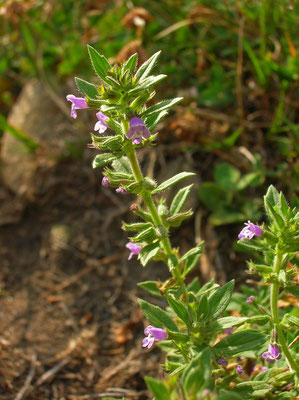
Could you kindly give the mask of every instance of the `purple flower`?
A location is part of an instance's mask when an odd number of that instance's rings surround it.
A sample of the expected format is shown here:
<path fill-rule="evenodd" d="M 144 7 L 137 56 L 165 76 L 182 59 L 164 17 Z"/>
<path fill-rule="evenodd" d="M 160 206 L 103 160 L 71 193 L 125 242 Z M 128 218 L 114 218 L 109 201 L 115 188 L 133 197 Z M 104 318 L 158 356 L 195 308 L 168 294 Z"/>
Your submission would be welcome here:
<path fill-rule="evenodd" d="M 143 339 L 142 346 L 145 347 L 151 348 L 154 342 L 157 341 L 165 340 L 167 337 L 167 333 L 164 329 L 154 327 L 150 325 L 149 326 L 145 328 L 144 333 L 147 336 Z"/>
<path fill-rule="evenodd" d="M 227 328 L 229 329 L 224 329 L 223 333 L 227 334 L 231 334 L 233 332 L 233 328 Z"/>
<path fill-rule="evenodd" d="M 141 143 L 142 139 L 142 137 L 146 139 L 147 139 L 151 136 L 149 130 L 141 119 L 137 117 L 133 117 L 130 121 L 130 127 L 126 134 L 127 139 L 132 139 L 132 144 L 137 145 Z"/>
<path fill-rule="evenodd" d="M 262 358 L 266 359 L 267 362 L 272 364 L 276 362 L 275 361 L 280 359 L 281 358 L 281 354 L 279 353 L 279 349 L 277 345 L 269 344 L 268 351 L 269 352 L 265 352 L 262 354 Z"/>
<path fill-rule="evenodd" d="M 249 221 L 247 222 L 249 223 L 245 223 L 245 226 L 241 231 L 238 236 L 239 239 L 243 238 L 247 238 L 250 240 L 255 236 L 262 236 L 262 229 L 257 225 L 255 225 Z"/>
<path fill-rule="evenodd" d="M 261 368 L 261 372 L 268 370 L 268 367 L 264 366 Z"/>
<path fill-rule="evenodd" d="M 79 109 L 84 109 L 88 108 L 85 98 L 77 97 L 71 94 L 70 94 L 66 96 L 66 99 L 72 103 L 71 108 L 71 117 L 73 118 L 77 118 L 77 114 L 76 110 Z"/>
<path fill-rule="evenodd" d="M 118 193 L 123 194 L 127 194 L 127 190 L 123 187 L 122 186 L 116 189 L 117 194 Z"/>
<path fill-rule="evenodd" d="M 141 246 L 135 244 L 131 242 L 130 242 L 126 244 L 126 249 L 127 247 L 130 251 L 130 253 L 128 259 L 128 260 L 132 260 L 131 259 L 134 255 L 138 255 L 139 254 L 141 250 Z"/>
<path fill-rule="evenodd" d="M 246 303 L 250 303 L 249 304 L 253 303 L 254 299 L 255 301 L 255 296 L 250 296 L 246 299 Z"/>
<path fill-rule="evenodd" d="M 96 115 L 98 120 L 95 125 L 94 128 L 94 130 L 99 132 L 100 133 L 104 133 L 106 130 L 108 126 L 106 122 L 105 121 L 109 119 L 107 116 L 100 112 L 99 111 Z"/>
<path fill-rule="evenodd" d="M 106 176 L 104 176 L 101 183 L 103 187 L 109 187 L 110 183 L 110 181 L 108 177 Z"/>
<path fill-rule="evenodd" d="M 244 372 L 243 367 L 241 365 L 237 365 L 236 369 L 236 373 L 239 375 L 242 375 Z"/>
<path fill-rule="evenodd" d="M 220 365 L 227 366 L 228 364 L 228 360 L 224 358 L 219 358 L 221 359 L 217 360 L 217 363 Z"/>

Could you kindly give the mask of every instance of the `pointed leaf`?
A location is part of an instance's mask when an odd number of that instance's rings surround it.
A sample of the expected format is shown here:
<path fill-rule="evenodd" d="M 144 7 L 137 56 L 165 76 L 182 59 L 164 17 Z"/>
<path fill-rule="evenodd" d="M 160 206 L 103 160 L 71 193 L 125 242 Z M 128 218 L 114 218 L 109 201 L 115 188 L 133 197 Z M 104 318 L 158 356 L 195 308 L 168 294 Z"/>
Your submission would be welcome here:
<path fill-rule="evenodd" d="M 137 63 L 138 59 L 138 54 L 136 53 L 132 55 L 131 55 L 129 59 L 125 62 L 124 67 L 123 65 L 124 70 L 128 70 L 129 71 L 129 75 L 133 73 Z"/>
<path fill-rule="evenodd" d="M 189 210 L 183 213 L 179 213 L 170 217 L 167 218 L 167 222 L 169 225 L 170 226 L 176 227 L 180 226 L 183 221 L 193 215 L 193 213 L 192 209 Z"/>
<path fill-rule="evenodd" d="M 145 316 L 152 325 L 156 327 L 162 328 L 166 327 L 168 329 L 173 331 L 178 332 L 178 329 L 176 325 L 173 321 L 171 317 L 163 310 L 159 307 L 151 304 L 141 299 L 138 299 L 139 304 Z"/>
<path fill-rule="evenodd" d="M 250 398 L 254 397 L 259 399 L 261 398 L 265 398 L 266 394 L 271 392 L 274 388 L 272 386 L 264 382 L 256 381 L 251 381 L 247 382 L 242 382 L 236 385 L 235 390 L 238 393 L 242 395 L 244 399 Z"/>
<path fill-rule="evenodd" d="M 180 212 L 182 209 L 190 192 L 191 188 L 194 185 L 192 184 L 179 190 L 178 192 L 175 196 L 171 204 L 170 209 L 170 216 L 172 216 Z"/>
<path fill-rule="evenodd" d="M 94 158 L 92 166 L 94 168 L 101 167 L 115 160 L 122 155 L 119 153 L 113 152 L 115 153 L 103 153 L 99 154 Z"/>
<path fill-rule="evenodd" d="M 81 93 L 87 96 L 91 99 L 98 99 L 96 98 L 100 95 L 99 94 L 95 86 L 92 84 L 82 79 L 75 77 L 75 81 L 77 86 Z"/>
<path fill-rule="evenodd" d="M 198 254 L 201 255 L 203 251 L 203 246 L 204 242 L 199 243 L 199 244 L 192 248 L 187 252 L 180 258 L 179 262 L 182 263 L 188 260 L 189 258 L 190 257 Z"/>
<path fill-rule="evenodd" d="M 191 322 L 190 320 L 188 311 L 185 306 L 182 302 L 178 301 L 172 297 L 168 297 L 167 300 L 170 306 L 179 318 L 183 321 L 184 321 L 187 326 L 190 327 Z"/>
<path fill-rule="evenodd" d="M 166 386 L 162 381 L 149 377 L 145 377 L 145 380 L 148 387 L 151 391 L 155 397 L 155 400 L 170 400 L 170 393 Z"/>
<path fill-rule="evenodd" d="M 158 253 L 160 249 L 159 241 L 154 243 L 150 244 L 143 247 L 138 256 L 138 258 L 143 266 L 146 266 L 149 261 L 155 257 Z"/>
<path fill-rule="evenodd" d="M 144 281 L 146 282 L 141 282 L 137 284 L 140 287 L 152 295 L 158 297 L 162 297 L 158 288 L 158 282 L 156 281 Z"/>
<path fill-rule="evenodd" d="M 165 190 L 184 179 L 194 176 L 196 174 L 189 172 L 183 172 L 174 176 L 168 180 L 164 182 L 160 185 L 154 190 L 153 190 L 152 194 L 158 193 Z"/>
<path fill-rule="evenodd" d="M 137 71 L 135 75 L 135 79 L 136 78 L 140 81 L 146 78 L 151 72 L 154 67 L 161 52 L 162 51 L 159 51 L 154 54 L 146 61 L 143 63 Z"/>
<path fill-rule="evenodd" d="M 164 100 L 150 107 L 145 111 L 141 114 L 142 118 L 147 117 L 152 114 L 157 114 L 161 112 L 161 111 L 168 110 L 173 106 L 179 102 L 184 98 L 181 97 L 177 97 L 179 98 L 176 98 L 168 100 Z"/>
<path fill-rule="evenodd" d="M 106 78 L 107 72 L 111 67 L 108 61 L 104 56 L 99 54 L 92 46 L 88 45 L 88 50 L 91 61 L 94 69 L 97 74 L 102 80 L 106 81 L 105 76 Z"/>
<path fill-rule="evenodd" d="M 232 357 L 241 354 L 246 351 L 252 350 L 260 347 L 264 345 L 267 340 L 267 336 L 259 332 L 251 330 L 245 330 L 239 332 L 233 333 L 223 339 L 219 342 L 213 347 L 216 353 L 224 357 Z"/>
<path fill-rule="evenodd" d="M 274 207 L 279 204 L 280 198 L 279 194 L 275 187 L 272 185 L 270 185 L 265 196 L 264 197 L 264 201 L 266 201 L 266 200 Z"/>
<path fill-rule="evenodd" d="M 208 300 L 209 306 L 209 311 L 206 317 L 207 320 L 211 319 L 215 319 L 221 315 L 226 309 L 230 301 L 234 287 L 234 280 L 231 280 L 231 281 L 227 283 L 223 286 L 219 288 L 210 296 Z"/>

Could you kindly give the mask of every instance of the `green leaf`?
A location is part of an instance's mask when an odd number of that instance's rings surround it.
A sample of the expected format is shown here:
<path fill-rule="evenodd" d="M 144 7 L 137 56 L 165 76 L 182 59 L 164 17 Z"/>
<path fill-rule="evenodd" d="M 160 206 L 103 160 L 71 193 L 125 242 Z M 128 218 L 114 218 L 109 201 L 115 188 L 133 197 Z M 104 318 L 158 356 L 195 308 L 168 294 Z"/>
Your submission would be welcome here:
<path fill-rule="evenodd" d="M 200 257 L 203 252 L 203 247 L 204 243 L 202 240 L 202 242 L 193 248 L 192 248 L 181 257 L 179 261 L 181 263 L 185 263 L 183 274 L 184 278 L 188 273 L 192 271 L 192 270 L 197 264 Z"/>
<path fill-rule="evenodd" d="M 235 390 L 238 393 L 242 395 L 244 399 L 253 397 L 256 398 L 264 398 L 266 394 L 271 392 L 273 388 L 272 386 L 264 382 L 256 381 L 250 381 L 246 382 L 243 382 L 236 385 Z"/>
<path fill-rule="evenodd" d="M 168 330 L 167 331 L 168 335 L 168 339 L 173 340 L 177 343 L 183 343 L 185 344 L 189 342 L 190 341 L 190 337 L 188 334 L 180 332 L 175 332 Z"/>
<path fill-rule="evenodd" d="M 107 72 L 111 67 L 108 61 L 105 57 L 105 56 L 99 54 L 92 46 L 88 45 L 88 50 L 91 61 L 94 69 L 97 74 L 100 78 L 106 82 L 106 78 Z"/>
<path fill-rule="evenodd" d="M 133 175 L 132 169 L 131 168 L 130 163 L 127 157 L 125 156 L 120 157 L 122 158 L 117 158 L 117 159 L 113 161 L 112 166 L 115 171 L 119 173 L 123 173 L 131 175 Z"/>
<path fill-rule="evenodd" d="M 148 262 L 156 256 L 159 252 L 160 248 L 159 241 L 145 246 L 141 249 L 141 250 L 138 256 L 138 258 L 143 266 L 146 266 Z"/>
<path fill-rule="evenodd" d="M 189 316 L 188 311 L 185 306 L 182 302 L 178 301 L 172 297 L 168 297 L 167 300 L 170 306 L 179 318 L 183 321 L 184 321 L 187 326 L 190 327 L 191 322 Z"/>
<path fill-rule="evenodd" d="M 106 76 L 105 79 L 106 83 L 110 84 L 112 87 L 113 88 L 117 89 L 121 88 L 121 86 L 119 82 L 117 80 L 110 76 Z"/>
<path fill-rule="evenodd" d="M 241 354 L 246 351 L 253 350 L 262 346 L 267 340 L 267 336 L 259 332 L 251 330 L 246 330 L 234 333 L 233 333 L 226 337 L 216 344 L 213 348 L 217 354 L 226 357 L 232 357 Z"/>
<path fill-rule="evenodd" d="M 299 286 L 289 286 L 285 288 L 285 290 L 293 295 L 298 298 L 299 298 Z"/>
<path fill-rule="evenodd" d="M 182 375 L 182 381 L 185 391 L 189 394 L 198 392 L 201 387 L 209 380 L 211 372 L 210 368 L 211 362 L 211 354 L 209 348 L 203 350 L 199 355 L 192 359 L 186 367 Z"/>
<path fill-rule="evenodd" d="M 190 192 L 191 188 L 194 185 L 192 184 L 179 190 L 177 194 L 175 196 L 171 204 L 170 209 L 169 215 L 172 216 L 179 213 L 182 209 Z"/>
<path fill-rule="evenodd" d="M 130 57 L 125 63 L 123 67 L 124 70 L 128 70 L 130 75 L 134 72 L 138 59 L 138 54 L 136 53 L 130 56 Z"/>
<path fill-rule="evenodd" d="M 96 98 L 100 95 L 99 94 L 95 86 L 92 84 L 82 79 L 75 77 L 75 81 L 78 88 L 82 94 L 86 95 L 91 99 L 98 99 Z"/>
<path fill-rule="evenodd" d="M 152 194 L 158 193 L 165 190 L 184 179 L 185 179 L 193 176 L 197 174 L 190 172 L 183 172 L 176 175 L 159 185 L 156 189 L 152 191 Z"/>
<path fill-rule="evenodd" d="M 148 387 L 151 391 L 155 397 L 155 400 L 170 400 L 170 395 L 169 391 L 167 387 L 162 381 L 149 377 L 145 377 L 145 381 Z"/>
<path fill-rule="evenodd" d="M 245 400 L 243 399 L 245 398 L 240 395 L 231 391 L 227 392 L 225 391 L 221 391 L 218 397 L 217 396 L 217 400 Z"/>
<path fill-rule="evenodd" d="M 162 111 L 168 110 L 173 106 L 179 102 L 183 99 L 182 97 L 178 97 L 170 100 L 164 100 L 155 104 L 144 111 L 141 115 L 142 118 L 147 117 L 153 114 L 157 115 Z"/>
<path fill-rule="evenodd" d="M 154 229 L 151 225 L 150 227 L 142 231 L 137 235 L 135 237 L 131 237 L 130 239 L 138 243 L 145 241 L 150 241 L 156 238 L 157 236 L 155 228 Z"/>
<path fill-rule="evenodd" d="M 182 276 L 185 277 L 198 265 L 199 260 L 202 253 L 202 252 L 190 256 L 187 260 L 185 264 Z"/>
<path fill-rule="evenodd" d="M 264 197 L 264 201 L 268 201 L 272 207 L 274 207 L 279 204 L 280 200 L 280 197 L 278 192 L 274 186 L 272 185 L 270 185 L 265 196 Z M 266 203 L 265 206 L 266 208 Z"/>
<path fill-rule="evenodd" d="M 284 228 L 285 224 L 284 220 L 283 219 L 279 214 L 273 207 L 270 203 L 269 200 L 265 199 L 265 206 L 266 212 L 268 216 L 275 224 L 278 228 Z"/>
<path fill-rule="evenodd" d="M 238 250 L 243 250 L 251 252 L 254 251 L 260 251 L 258 252 L 265 250 L 265 248 L 260 242 L 251 240 L 246 238 L 242 238 L 237 242 L 237 246 L 236 246 Z"/>
<path fill-rule="evenodd" d="M 280 192 L 280 205 L 282 216 L 287 217 L 289 213 L 290 209 L 286 200 L 282 192 Z"/>
<path fill-rule="evenodd" d="M 183 221 L 193 215 L 193 213 L 192 209 L 189 210 L 183 213 L 179 213 L 170 217 L 167 218 L 167 223 L 170 225 L 168 226 L 176 227 L 180 226 Z"/>
<path fill-rule="evenodd" d="M 158 297 L 162 297 L 158 288 L 158 282 L 154 281 L 146 281 L 136 284 L 140 287 L 152 295 Z"/>
<path fill-rule="evenodd" d="M 235 190 L 237 189 L 237 185 L 240 178 L 240 171 L 231 165 L 227 163 L 223 162 L 224 163 L 218 163 L 215 168 L 214 171 L 214 176 L 216 184 L 221 188 L 226 191 L 230 191 Z"/>
<path fill-rule="evenodd" d="M 223 286 L 219 288 L 208 298 L 209 310 L 209 311 L 206 317 L 207 320 L 211 319 L 215 319 L 221 315 L 226 309 L 230 301 L 234 287 L 234 280 L 231 280 L 231 281 L 227 283 Z"/>
<path fill-rule="evenodd" d="M 202 254 L 203 250 L 203 246 L 204 242 L 199 243 L 199 244 L 192 248 L 187 252 L 180 258 L 179 262 L 182 263 L 188 260 L 191 256 L 199 254 L 200 255 Z"/>
<path fill-rule="evenodd" d="M 151 72 L 154 67 L 161 52 L 162 51 L 159 51 L 154 54 L 146 61 L 140 66 L 135 75 L 135 78 L 141 81 L 147 77 Z"/>
<path fill-rule="evenodd" d="M 152 325 L 159 328 L 163 328 L 165 327 L 170 330 L 175 332 L 179 331 L 176 325 L 173 321 L 171 317 L 163 310 L 159 307 L 151 304 L 141 299 L 138 299 L 139 304 L 145 316 Z"/>
<path fill-rule="evenodd" d="M 144 122 L 147 126 L 150 132 L 154 130 L 154 129 L 158 124 L 168 113 L 167 111 L 161 111 L 156 117 L 156 114 L 152 114 L 149 116 L 144 118 Z"/>
<path fill-rule="evenodd" d="M 132 96 L 132 95 L 136 95 L 146 89 L 148 89 L 152 86 L 155 85 L 162 80 L 166 78 L 166 75 L 162 74 L 155 76 L 151 76 L 142 81 L 139 85 L 132 89 L 128 91 L 128 94 Z"/>
<path fill-rule="evenodd" d="M 128 224 L 124 222 L 123 221 L 123 226 L 126 231 L 132 231 L 139 232 L 143 231 L 143 230 L 153 226 L 151 223 L 147 222 L 140 222 L 136 223 Z"/>
<path fill-rule="evenodd" d="M 208 293 L 212 291 L 214 292 L 215 290 L 216 289 L 220 287 L 219 284 L 215 283 L 213 279 L 212 280 L 204 284 L 199 290 L 197 294 L 197 296 L 201 296 Z M 204 243 L 203 241 L 202 243 Z"/>
<path fill-rule="evenodd" d="M 94 168 L 101 167 L 115 160 L 122 155 L 119 153 L 113 152 L 115 153 L 103 153 L 99 154 L 94 158 L 92 166 Z"/>
<path fill-rule="evenodd" d="M 237 326 L 241 325 L 246 322 L 247 322 L 248 318 L 246 317 L 236 317 L 231 316 L 227 317 L 224 317 L 217 320 L 209 329 L 209 330 L 214 331 L 218 331 L 231 328 L 235 326 Z"/>
<path fill-rule="evenodd" d="M 203 316 L 207 315 L 209 308 L 207 297 L 206 295 L 203 295 L 200 300 L 196 310 L 198 320 L 200 320 L 202 316 Z"/>

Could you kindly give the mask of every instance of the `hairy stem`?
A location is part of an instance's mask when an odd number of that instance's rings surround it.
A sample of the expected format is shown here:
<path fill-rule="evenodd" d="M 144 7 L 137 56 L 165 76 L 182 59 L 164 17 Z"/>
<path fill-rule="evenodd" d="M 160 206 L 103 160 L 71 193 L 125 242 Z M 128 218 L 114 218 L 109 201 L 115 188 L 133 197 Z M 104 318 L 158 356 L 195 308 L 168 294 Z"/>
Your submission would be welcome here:
<path fill-rule="evenodd" d="M 285 341 L 283 333 L 280 324 L 278 313 L 278 298 L 279 284 L 280 283 L 276 282 L 271 285 L 270 300 L 271 298 L 271 309 L 272 319 L 277 333 L 278 339 L 288 363 L 290 371 L 296 371 L 298 374 L 298 367 L 296 362 L 293 358 Z M 276 251 L 276 255 L 274 265 L 274 273 L 278 274 L 281 267 L 282 257 L 282 253 L 277 247 Z"/>
<path fill-rule="evenodd" d="M 148 210 L 152 217 L 154 224 L 158 227 L 163 225 L 163 224 L 155 206 L 151 196 L 149 193 L 144 193 L 142 196 L 145 204 Z M 136 152 L 133 150 L 127 154 L 133 172 L 137 183 L 143 181 L 143 176 L 136 156 Z M 169 238 L 162 238 L 161 240 L 165 251 L 168 257 L 172 256 L 173 253 Z"/>

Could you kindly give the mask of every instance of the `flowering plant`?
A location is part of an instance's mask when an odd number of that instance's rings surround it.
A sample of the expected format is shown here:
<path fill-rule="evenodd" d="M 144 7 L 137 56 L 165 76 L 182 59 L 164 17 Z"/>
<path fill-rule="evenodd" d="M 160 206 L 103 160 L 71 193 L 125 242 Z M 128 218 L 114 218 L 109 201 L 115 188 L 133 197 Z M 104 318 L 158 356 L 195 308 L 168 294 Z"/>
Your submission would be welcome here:
<path fill-rule="evenodd" d="M 89 147 L 99 150 L 93 162 L 93 168 L 104 167 L 102 185 L 114 187 L 119 194 L 133 193 L 142 199 L 142 205 L 134 204 L 131 208 L 138 220 L 132 223 L 123 222 L 123 229 L 133 233 L 128 244 L 129 260 L 135 255 L 144 267 L 152 260 L 161 260 L 168 266 L 170 277 L 166 282 L 147 281 L 140 283 L 141 287 L 153 295 L 165 300 L 165 309 L 139 298 L 139 305 L 150 324 L 144 331 L 143 347 L 151 348 L 156 341 L 165 354 L 165 380 L 161 381 L 150 377 L 145 379 L 156 400 L 185 399 L 252 399 L 257 398 L 278 399 L 294 398 L 297 392 L 298 368 L 294 350 L 296 339 L 295 328 L 298 324 L 299 318 L 292 309 L 281 318 L 278 302 L 279 298 L 287 293 L 298 296 L 298 289 L 294 284 L 296 258 L 295 254 L 298 249 L 298 212 L 288 206 L 284 196 L 271 185 L 263 199 L 270 224 L 261 227 L 249 221 L 239 234 L 239 246 L 248 251 L 255 251 L 261 263 L 249 262 L 249 273 L 259 274 L 262 279 L 264 293 L 253 292 L 247 287 L 245 295 L 233 294 L 234 279 L 221 287 L 213 281 L 200 286 L 198 280 L 186 281 L 188 276 L 196 267 L 203 250 L 203 243 L 198 244 L 182 255 L 178 248 L 172 248 L 169 237 L 171 228 L 178 226 L 193 213 L 183 209 L 193 184 L 180 188 L 168 206 L 162 193 L 179 182 L 192 177 L 193 172 L 182 172 L 159 184 L 148 177 L 144 177 L 135 151 L 142 146 L 153 146 L 157 137 L 154 131 L 160 121 L 181 98 L 161 101 L 148 107 L 155 94 L 154 87 L 166 75 L 150 75 L 160 53 L 155 54 L 136 70 L 137 54 L 132 55 L 124 64 L 111 66 L 105 57 L 89 46 L 89 53 L 92 64 L 100 80 L 97 86 L 76 77 L 76 84 L 84 97 L 66 96 L 72 103 L 72 116 L 76 118 L 76 110 L 86 107 L 97 110 L 95 128 L 100 134 L 92 134 L 92 142 Z M 238 309 L 238 315 L 230 315 L 235 305 Z"/>

